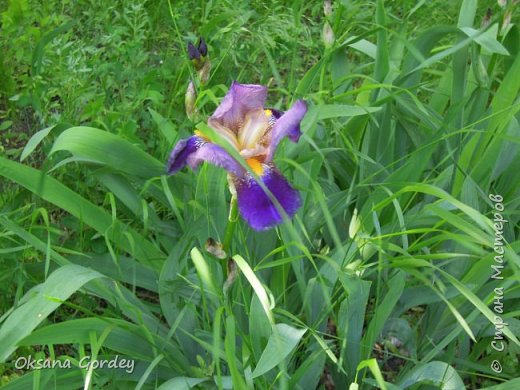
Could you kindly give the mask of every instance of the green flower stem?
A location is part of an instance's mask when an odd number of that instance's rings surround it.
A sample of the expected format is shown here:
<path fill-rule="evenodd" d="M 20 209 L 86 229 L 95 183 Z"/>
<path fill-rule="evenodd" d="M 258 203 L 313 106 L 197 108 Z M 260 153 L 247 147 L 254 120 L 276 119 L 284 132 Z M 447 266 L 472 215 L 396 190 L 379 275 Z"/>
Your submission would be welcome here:
<path fill-rule="evenodd" d="M 233 195 L 231 199 L 230 206 L 230 210 L 228 219 L 228 223 L 226 227 L 222 249 L 229 257 L 229 252 L 234 233 L 235 228 L 238 220 L 238 208 L 236 195 Z"/>

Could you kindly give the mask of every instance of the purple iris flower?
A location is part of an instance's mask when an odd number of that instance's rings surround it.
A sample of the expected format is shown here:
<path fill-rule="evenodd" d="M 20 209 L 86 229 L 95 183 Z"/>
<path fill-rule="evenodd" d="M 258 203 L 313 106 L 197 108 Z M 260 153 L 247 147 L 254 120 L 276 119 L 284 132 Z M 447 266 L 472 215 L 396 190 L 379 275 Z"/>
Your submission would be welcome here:
<path fill-rule="evenodd" d="M 297 100 L 290 109 L 284 113 L 277 110 L 264 108 L 267 95 L 267 88 L 260 85 L 250 85 L 233 82 L 230 89 L 215 112 L 208 120 L 208 125 L 212 128 L 236 150 L 276 199 L 289 217 L 293 217 L 301 204 L 300 195 L 286 180 L 273 164 L 273 157 L 277 146 L 284 137 L 288 137 L 292 142 L 297 142 L 301 134 L 300 123 L 307 111 L 306 103 L 302 100 Z M 256 230 L 265 230 L 284 221 L 282 215 L 252 174 L 246 169 L 222 147 L 212 142 L 196 130 L 195 135 L 179 141 L 172 151 L 167 164 L 167 174 L 174 174 L 188 164 L 194 170 L 201 162 L 206 161 L 227 170 L 236 190 L 239 211 L 244 219 Z"/>

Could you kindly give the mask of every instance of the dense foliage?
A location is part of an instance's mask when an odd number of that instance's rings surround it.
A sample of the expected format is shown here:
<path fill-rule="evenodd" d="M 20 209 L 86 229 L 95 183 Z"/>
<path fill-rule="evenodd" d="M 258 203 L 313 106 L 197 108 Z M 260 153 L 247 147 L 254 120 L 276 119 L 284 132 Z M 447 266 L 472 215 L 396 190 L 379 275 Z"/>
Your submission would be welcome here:
<path fill-rule="evenodd" d="M 0 380 L 5 389 L 139 388 L 184 389 L 317 389 L 377 388 L 390 389 L 520 389 L 518 374 L 520 348 L 519 227 L 520 186 L 519 149 L 520 34 L 516 1 L 335 1 L 329 6 L 320 1 L 192 1 L 10 0 L 0 3 Z M 298 144 L 282 141 L 275 163 L 301 194 L 302 206 L 294 218 L 273 230 L 257 233 L 240 219 L 226 249 L 233 260 L 216 258 L 214 246 L 225 240 L 230 198 L 225 171 L 208 164 L 167 177 L 164 167 L 173 144 L 204 125 L 233 80 L 269 86 L 269 106 L 284 110 L 299 98 L 309 105 Z M 211 68 L 205 77 L 188 57 L 187 45 L 205 36 Z M 133 370 L 79 365 L 84 360 L 134 361 Z M 16 364 L 32 358 L 56 363 L 54 368 L 33 369 Z M 191 80 L 197 90 L 193 111 L 186 113 L 185 94 Z"/>

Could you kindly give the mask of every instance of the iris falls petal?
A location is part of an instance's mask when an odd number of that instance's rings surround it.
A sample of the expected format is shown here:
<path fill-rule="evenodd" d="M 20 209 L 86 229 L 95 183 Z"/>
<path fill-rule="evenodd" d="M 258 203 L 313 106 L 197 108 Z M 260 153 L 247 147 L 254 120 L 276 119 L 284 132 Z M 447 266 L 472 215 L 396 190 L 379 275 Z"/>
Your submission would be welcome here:
<path fill-rule="evenodd" d="M 179 140 L 170 155 L 167 165 L 167 174 L 174 174 L 187 165 L 187 161 L 188 157 L 198 150 L 202 145 L 205 141 L 201 138 L 197 136 L 193 136 L 188 138 Z"/>
<path fill-rule="evenodd" d="M 181 140 L 177 143 L 170 156 L 167 166 L 167 171 L 169 175 L 175 173 L 188 164 L 193 170 L 201 163 L 205 161 L 214 165 L 225 169 L 232 174 L 239 176 L 243 175 L 244 169 L 225 149 L 218 145 L 206 141 L 196 135 L 189 138 Z"/>
<path fill-rule="evenodd" d="M 241 215 L 249 224 L 254 230 L 265 230 L 283 222 L 283 217 L 268 195 L 264 191 L 260 185 L 247 173 L 244 178 L 239 180 L 235 183 L 238 199 L 238 204 Z M 301 204 L 299 193 L 290 185 L 277 169 L 272 166 L 263 164 L 263 173 L 260 178 L 285 211 L 289 218 L 293 217 Z"/>

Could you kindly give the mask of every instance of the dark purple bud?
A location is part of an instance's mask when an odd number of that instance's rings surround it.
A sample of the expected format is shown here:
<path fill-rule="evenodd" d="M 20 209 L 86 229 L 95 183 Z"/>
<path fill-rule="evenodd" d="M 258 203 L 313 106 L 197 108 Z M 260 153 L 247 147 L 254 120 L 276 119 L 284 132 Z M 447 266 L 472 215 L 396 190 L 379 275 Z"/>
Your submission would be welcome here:
<path fill-rule="evenodd" d="M 197 48 L 190 42 L 189 44 L 188 42 L 188 55 L 190 60 L 192 60 L 199 59 L 201 54 Z"/>
<path fill-rule="evenodd" d="M 200 54 L 202 57 L 206 57 L 207 55 L 207 46 L 205 41 L 203 37 L 200 37 L 198 45 L 198 50 Z"/>

